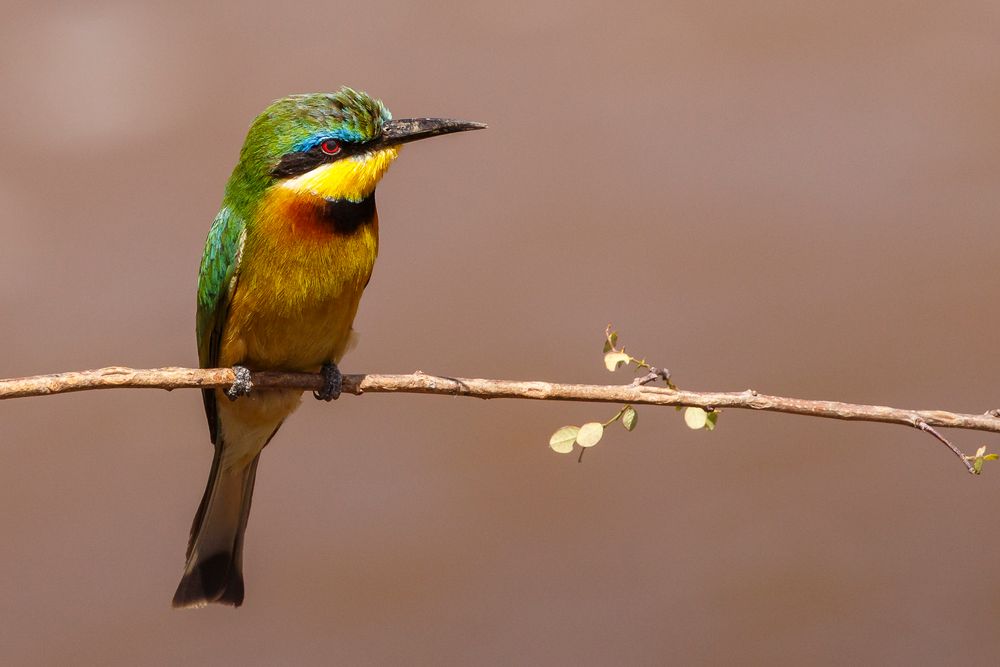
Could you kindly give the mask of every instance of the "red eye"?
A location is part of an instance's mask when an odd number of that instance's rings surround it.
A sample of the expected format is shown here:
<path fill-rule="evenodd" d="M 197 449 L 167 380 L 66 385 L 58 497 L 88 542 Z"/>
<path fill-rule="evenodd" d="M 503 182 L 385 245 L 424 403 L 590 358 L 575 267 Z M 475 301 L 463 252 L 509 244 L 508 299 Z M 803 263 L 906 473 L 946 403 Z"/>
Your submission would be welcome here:
<path fill-rule="evenodd" d="M 321 148 L 322 152 L 328 155 L 334 155 L 338 154 L 341 150 L 341 146 L 337 141 L 333 140 L 326 140 L 321 144 Z"/>

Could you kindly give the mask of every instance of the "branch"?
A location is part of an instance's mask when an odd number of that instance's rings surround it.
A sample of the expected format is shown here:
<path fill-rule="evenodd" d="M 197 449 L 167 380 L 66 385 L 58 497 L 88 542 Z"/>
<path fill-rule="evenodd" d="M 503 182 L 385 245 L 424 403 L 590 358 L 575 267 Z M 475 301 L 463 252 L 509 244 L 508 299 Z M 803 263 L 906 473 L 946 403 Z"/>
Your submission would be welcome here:
<path fill-rule="evenodd" d="M 482 399 L 508 398 L 688 407 L 698 407 L 710 412 L 724 408 L 759 410 L 836 419 L 906 425 L 929 433 L 942 442 L 973 472 L 971 460 L 932 427 L 957 428 L 1000 433 L 1000 417 L 993 411 L 981 415 L 956 413 L 940 410 L 917 410 L 766 395 L 750 389 L 740 392 L 695 392 L 639 384 L 619 385 L 592 385 L 443 377 L 417 372 L 409 375 L 358 374 L 343 376 L 343 392 L 358 395 L 375 392 L 432 394 L 473 397 Z M 185 368 L 135 369 L 123 367 L 111 367 L 95 370 L 0 380 L 0 400 L 90 390 L 120 388 L 149 388 L 166 389 L 228 387 L 236 380 L 232 369 L 195 369 Z M 256 389 L 276 389 L 320 390 L 324 384 L 321 374 L 273 372 L 253 372 L 251 378 Z"/>

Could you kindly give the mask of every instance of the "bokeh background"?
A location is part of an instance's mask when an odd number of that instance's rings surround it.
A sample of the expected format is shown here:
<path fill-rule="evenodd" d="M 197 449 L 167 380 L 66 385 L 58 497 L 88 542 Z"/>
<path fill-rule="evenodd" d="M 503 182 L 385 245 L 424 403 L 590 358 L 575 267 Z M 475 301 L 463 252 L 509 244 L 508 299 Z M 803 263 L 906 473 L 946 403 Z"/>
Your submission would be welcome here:
<path fill-rule="evenodd" d="M 383 248 L 357 321 L 362 343 L 344 362 L 345 372 L 407 372 L 603 383 L 629 381 L 602 368 L 603 326 L 613 321 L 629 349 L 669 368 L 684 389 L 738 390 L 971 412 L 1000 407 L 997 351 L 1000 224 L 1000 5 L 994 2 L 580 2 L 354 3 L 289 1 L 280 3 L 6 3 L 0 32 L 0 377 L 113 365 L 195 365 L 194 290 L 202 244 L 250 120 L 274 97 L 350 84 L 382 98 L 397 116 L 442 115 L 490 122 L 490 130 L 408 146 L 379 189 Z M 127 390 L 18 400 L 0 404 L 0 657 L 5 664 L 929 664 L 996 664 L 1000 641 L 1000 465 L 975 479 L 931 437 L 899 427 L 727 411 L 715 433 L 689 431 L 674 410 L 643 408 L 636 433 L 613 429 L 582 463 L 549 451 L 547 437 L 560 425 L 611 417 L 613 406 L 372 395 L 327 405 L 308 400 L 263 455 L 246 546 L 247 603 L 240 609 L 171 610 L 190 525 L 212 458 L 198 393 Z M 955 431 L 962 448 L 1000 447 L 993 435 Z"/>

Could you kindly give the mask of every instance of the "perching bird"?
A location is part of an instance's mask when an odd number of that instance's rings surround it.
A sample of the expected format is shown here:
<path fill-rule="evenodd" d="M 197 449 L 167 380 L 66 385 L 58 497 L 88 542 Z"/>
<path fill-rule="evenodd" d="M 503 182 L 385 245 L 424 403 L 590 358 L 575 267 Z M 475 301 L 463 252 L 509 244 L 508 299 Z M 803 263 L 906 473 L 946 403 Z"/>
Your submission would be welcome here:
<path fill-rule="evenodd" d="M 184 573 L 173 599 L 174 607 L 194 607 L 213 602 L 238 606 L 243 602 L 242 549 L 260 452 L 300 401 L 302 391 L 249 389 L 250 370 L 324 371 L 325 387 L 316 397 L 327 401 L 340 395 L 340 373 L 336 366 L 347 348 L 360 298 L 370 278 L 378 247 L 378 220 L 374 198 L 376 186 L 404 143 L 437 135 L 484 128 L 485 124 L 434 118 L 395 120 L 379 100 L 344 87 L 338 92 L 291 96 L 272 103 L 251 125 L 237 164 L 227 184 L 222 206 L 210 229 L 200 268 L 197 302 L 197 339 L 201 367 L 235 367 L 238 380 L 229 390 L 204 390 L 203 399 L 215 452 L 207 487 L 193 522 Z"/>

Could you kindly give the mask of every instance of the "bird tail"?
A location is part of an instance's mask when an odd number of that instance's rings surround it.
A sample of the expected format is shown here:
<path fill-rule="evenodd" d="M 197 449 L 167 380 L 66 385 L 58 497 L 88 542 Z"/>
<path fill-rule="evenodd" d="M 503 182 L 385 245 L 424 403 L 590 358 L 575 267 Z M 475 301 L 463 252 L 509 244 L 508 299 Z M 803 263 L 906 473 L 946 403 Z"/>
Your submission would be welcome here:
<path fill-rule="evenodd" d="M 242 570 L 242 551 L 260 451 L 247 465 L 229 467 L 223 466 L 224 442 L 219 437 L 207 486 L 192 526 L 185 570 L 172 601 L 173 607 L 199 607 L 214 602 L 239 607 L 245 598 Z"/>

